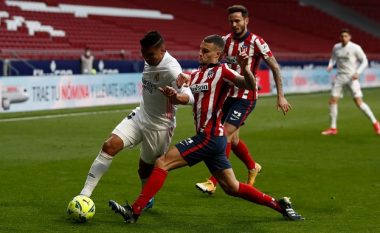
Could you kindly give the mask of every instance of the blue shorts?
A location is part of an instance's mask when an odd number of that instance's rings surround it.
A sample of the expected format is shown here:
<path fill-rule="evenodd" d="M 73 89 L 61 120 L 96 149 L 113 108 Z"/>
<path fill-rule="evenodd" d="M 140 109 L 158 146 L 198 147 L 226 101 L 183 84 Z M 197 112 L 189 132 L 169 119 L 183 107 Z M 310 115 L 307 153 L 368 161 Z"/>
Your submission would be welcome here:
<path fill-rule="evenodd" d="M 190 167 L 196 164 L 201 161 L 204 161 L 210 172 L 213 173 L 216 171 L 227 169 L 232 167 L 229 161 L 226 156 L 226 145 L 227 141 L 225 136 L 213 136 L 202 133 L 198 133 L 198 134 L 190 138 L 186 139 L 175 145 L 179 151 L 181 155 L 187 162 Z"/>
<path fill-rule="evenodd" d="M 242 124 L 243 126 L 244 122 L 248 116 L 253 110 L 254 109 L 256 104 L 256 100 L 249 100 L 245 99 L 235 98 L 228 97 L 226 101 L 225 101 L 222 109 L 223 113 L 222 120 L 223 125 L 226 122 L 237 127 L 238 129 Z"/>

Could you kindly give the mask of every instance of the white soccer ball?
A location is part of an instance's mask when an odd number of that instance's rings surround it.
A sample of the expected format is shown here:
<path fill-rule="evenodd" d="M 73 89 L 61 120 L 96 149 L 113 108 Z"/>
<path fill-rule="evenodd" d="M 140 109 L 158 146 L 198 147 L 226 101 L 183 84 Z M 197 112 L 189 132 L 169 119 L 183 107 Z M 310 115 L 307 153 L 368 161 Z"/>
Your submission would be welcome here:
<path fill-rule="evenodd" d="M 80 222 L 81 223 L 86 222 L 91 219 L 94 215 L 95 213 L 95 205 L 91 198 L 81 195 L 79 195 L 75 197 L 69 202 L 67 209 L 67 214 L 69 215 L 70 219 L 76 222 Z"/>

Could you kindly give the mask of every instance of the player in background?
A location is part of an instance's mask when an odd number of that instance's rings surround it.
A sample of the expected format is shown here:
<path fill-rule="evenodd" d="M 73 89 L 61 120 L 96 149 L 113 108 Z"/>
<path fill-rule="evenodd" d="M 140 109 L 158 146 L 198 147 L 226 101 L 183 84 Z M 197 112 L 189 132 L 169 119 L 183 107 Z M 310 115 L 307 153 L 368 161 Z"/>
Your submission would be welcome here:
<path fill-rule="evenodd" d="M 142 75 L 142 80 L 143 88 L 140 106 L 135 109 L 117 125 L 110 136 L 104 143 L 98 155 L 94 161 L 90 169 L 84 186 L 80 194 L 89 197 L 91 196 L 94 189 L 103 175 L 109 168 L 115 155 L 124 148 L 132 148 L 141 143 L 141 148 L 138 173 L 143 186 L 152 171 L 155 162 L 158 157 L 168 150 L 176 123 L 175 119 L 176 107 L 159 91 L 159 87 L 171 86 L 176 88 L 176 80 L 178 76 L 182 71 L 180 64 L 166 51 L 164 39 L 158 31 L 150 31 L 140 41 L 142 55 L 145 61 L 145 65 Z M 178 90 L 179 93 L 186 92 L 191 95 L 190 89 L 184 87 Z M 150 205 L 154 204 L 151 199 Z"/>
<path fill-rule="evenodd" d="M 342 94 L 342 90 L 344 86 L 348 87 L 354 99 L 356 106 L 371 120 L 376 134 L 380 136 L 380 125 L 370 108 L 362 99 L 363 95 L 359 81 L 359 77 L 368 65 L 368 61 L 365 54 L 359 45 L 351 42 L 351 35 L 349 29 L 342 29 L 340 32 L 340 43 L 335 44 L 332 51 L 332 55 L 326 71 L 330 72 L 335 64 L 337 65 L 337 75 L 334 79 L 332 86 L 331 95 L 329 103 L 330 109 L 330 128 L 327 129 L 321 132 L 322 135 L 336 135 L 338 132 L 337 126 L 338 106 L 338 101 Z"/>
<path fill-rule="evenodd" d="M 225 64 L 218 63 L 222 57 L 225 44 L 223 38 L 217 35 L 213 35 L 205 37 L 200 46 L 199 60 L 200 62 L 200 69 L 191 73 L 188 83 L 194 96 L 193 112 L 197 135 L 186 139 L 177 144 L 157 160 L 153 171 L 137 199 L 132 206 L 129 205 L 123 206 L 112 200 L 109 203 L 110 207 L 117 213 L 121 215 L 127 222 L 134 223 L 137 219 L 148 202 L 162 187 L 167 177 L 169 171 L 186 166 L 192 166 L 202 161 L 205 163 L 209 170 L 216 178 L 219 181 L 222 188 L 228 195 L 239 197 L 255 203 L 269 207 L 277 211 L 290 220 L 301 220 L 303 218 L 293 210 L 288 198 L 284 198 L 276 200 L 270 196 L 263 193 L 251 186 L 237 181 L 229 161 L 226 156 L 226 146 L 227 140 L 224 133 L 224 127 L 221 121 L 222 115 L 222 106 L 228 95 L 228 90 L 230 85 L 235 85 L 241 88 L 254 89 L 256 85 L 254 76 L 249 66 L 248 56 L 244 50 L 239 53 L 237 60 L 242 68 L 243 76 L 231 69 Z M 179 94 L 174 88 L 166 87 L 162 91 L 173 102 L 179 103 L 178 99 L 183 99 L 188 98 L 187 94 Z"/>
<path fill-rule="evenodd" d="M 284 96 L 282 85 L 282 79 L 279 66 L 268 45 L 262 38 L 248 31 L 248 26 L 249 20 L 247 8 L 241 5 L 234 5 L 227 8 L 229 22 L 232 32 L 223 37 L 226 43 L 224 51 L 226 55 L 227 62 L 231 68 L 241 74 L 243 69 L 237 64 L 236 58 L 239 50 L 243 48 L 246 50 L 249 57 L 248 66 L 255 76 L 261 59 L 265 61 L 272 71 L 277 91 L 277 107 L 282 110 L 284 115 L 292 108 Z M 239 138 L 239 130 L 248 116 L 255 107 L 258 94 L 256 86 L 253 90 L 246 90 L 235 86 L 231 88 L 231 94 L 227 99 L 223 107 L 223 117 L 222 121 L 224 124 L 227 137 L 227 143 L 226 154 L 229 158 L 231 148 L 234 153 L 246 166 L 248 170 L 247 184 L 253 185 L 256 177 L 261 168 L 259 164 L 255 162 L 243 140 Z M 205 182 L 195 184 L 198 189 L 209 194 L 213 194 L 216 190 L 217 180 L 212 176 Z"/>

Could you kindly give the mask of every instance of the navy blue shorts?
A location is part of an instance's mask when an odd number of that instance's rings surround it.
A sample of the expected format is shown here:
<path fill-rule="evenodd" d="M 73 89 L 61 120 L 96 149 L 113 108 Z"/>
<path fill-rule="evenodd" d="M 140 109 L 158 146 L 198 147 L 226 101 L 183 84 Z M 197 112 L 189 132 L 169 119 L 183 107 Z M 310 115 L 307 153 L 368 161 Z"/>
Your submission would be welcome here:
<path fill-rule="evenodd" d="M 222 110 L 223 112 L 222 121 L 223 125 L 226 122 L 237 127 L 238 129 L 242 124 L 243 126 L 244 122 L 248 116 L 253 110 L 254 109 L 256 104 L 256 100 L 249 100 L 245 99 L 235 98 L 228 97 L 226 101 L 224 102 Z"/>
<path fill-rule="evenodd" d="M 201 161 L 204 161 L 210 172 L 213 173 L 216 171 L 227 169 L 232 167 L 229 161 L 226 156 L 226 145 L 227 141 L 225 136 L 213 136 L 202 133 L 198 133 L 198 134 L 190 138 L 186 139 L 175 145 L 179 151 L 181 155 L 187 162 L 190 167 L 196 164 Z"/>

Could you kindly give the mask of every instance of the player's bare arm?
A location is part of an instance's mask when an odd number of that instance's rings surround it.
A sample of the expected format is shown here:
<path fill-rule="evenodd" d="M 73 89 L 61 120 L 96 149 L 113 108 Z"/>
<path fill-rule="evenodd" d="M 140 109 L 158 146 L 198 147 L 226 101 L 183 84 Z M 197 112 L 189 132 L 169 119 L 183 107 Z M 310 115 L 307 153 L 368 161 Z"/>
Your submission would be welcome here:
<path fill-rule="evenodd" d="M 183 87 L 184 86 L 189 86 L 190 76 L 189 74 L 181 73 L 180 73 L 177 78 L 176 81 L 178 89 L 179 88 Z"/>
<path fill-rule="evenodd" d="M 178 93 L 176 89 L 172 87 L 168 86 L 164 86 L 166 87 L 158 87 L 158 88 L 163 94 L 169 98 L 173 105 L 174 104 L 180 104 L 185 105 L 189 103 L 190 99 L 189 95 L 185 93 Z"/>
<path fill-rule="evenodd" d="M 237 57 L 237 61 L 243 72 L 243 76 L 238 76 L 234 79 L 234 83 L 237 87 L 246 89 L 251 90 L 253 90 L 256 86 L 256 81 L 255 77 L 250 69 L 249 65 L 248 64 L 249 57 L 246 52 L 247 51 L 240 51 Z"/>
<path fill-rule="evenodd" d="M 265 60 L 268 65 L 272 71 L 277 91 L 277 109 L 282 111 L 284 115 L 293 108 L 292 107 L 288 102 L 285 97 L 283 91 L 282 82 L 282 78 L 279 65 L 277 61 L 273 55 Z"/>

